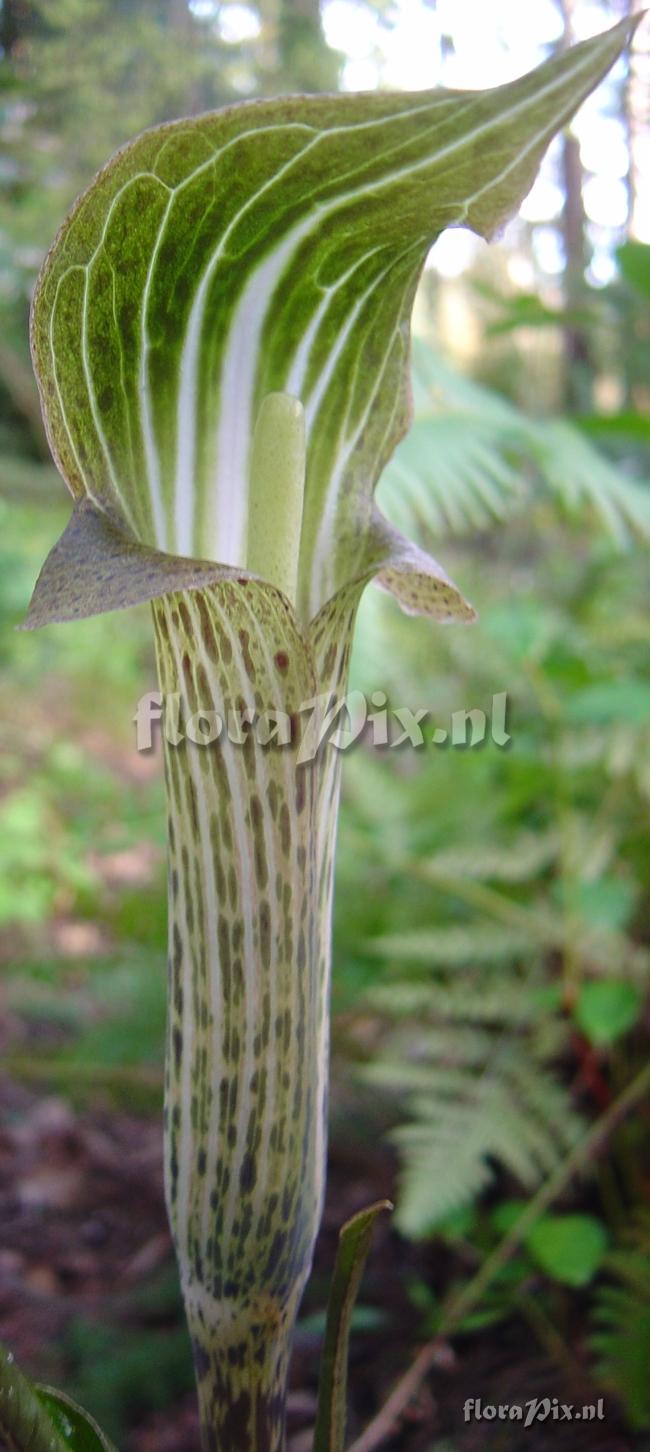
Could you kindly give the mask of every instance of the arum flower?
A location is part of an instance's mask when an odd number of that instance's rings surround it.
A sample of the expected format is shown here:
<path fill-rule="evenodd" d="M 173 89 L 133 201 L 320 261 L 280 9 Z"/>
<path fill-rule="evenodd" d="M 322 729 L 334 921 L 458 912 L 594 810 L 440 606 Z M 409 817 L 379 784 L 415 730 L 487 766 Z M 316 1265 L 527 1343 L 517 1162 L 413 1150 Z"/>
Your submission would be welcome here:
<path fill-rule="evenodd" d="M 375 482 L 408 423 L 409 318 L 426 252 L 444 227 L 463 224 L 488 237 L 507 220 L 528 190 L 547 143 L 618 56 L 634 27 L 627 21 L 509 85 L 490 91 L 295 97 L 238 106 L 149 130 L 116 155 L 75 205 L 44 264 L 33 306 L 32 349 L 52 452 L 75 501 L 71 522 L 42 569 L 26 625 L 33 627 L 151 600 L 161 692 L 181 695 L 189 712 L 284 712 L 294 723 L 292 742 L 165 746 L 169 813 L 170 953 L 165 1119 L 166 1193 L 196 1363 L 204 1446 L 222 1452 L 271 1452 L 284 1446 L 284 1401 L 291 1336 L 321 1214 L 325 1162 L 331 902 L 341 755 L 322 749 L 311 763 L 300 760 L 300 721 L 307 702 L 344 694 L 355 613 L 363 588 L 373 578 L 407 610 L 443 621 L 472 619 L 471 609 L 437 563 L 391 527 L 372 502 Z"/>

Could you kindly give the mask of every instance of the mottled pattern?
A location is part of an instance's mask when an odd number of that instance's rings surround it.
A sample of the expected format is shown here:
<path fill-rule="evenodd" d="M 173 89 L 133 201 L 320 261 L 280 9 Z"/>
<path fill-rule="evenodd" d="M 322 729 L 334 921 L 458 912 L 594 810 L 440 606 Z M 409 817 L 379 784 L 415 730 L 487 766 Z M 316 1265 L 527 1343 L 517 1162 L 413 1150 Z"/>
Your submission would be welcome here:
<path fill-rule="evenodd" d="M 408 422 L 408 320 L 426 250 L 445 226 L 464 221 L 486 236 L 508 217 L 529 188 L 546 143 L 608 68 L 633 30 L 634 20 L 566 53 L 511 85 L 487 92 L 282 98 L 155 128 L 116 155 L 73 209 L 42 269 L 32 315 L 32 348 L 51 448 L 76 501 L 74 519 L 41 573 L 28 621 L 31 626 L 152 599 L 161 690 L 184 697 L 185 713 L 285 710 L 296 723 L 291 746 L 232 744 L 222 736 L 210 746 L 168 746 L 170 946 L 165 1131 L 167 1197 L 194 1348 L 205 1448 L 217 1452 L 281 1452 L 291 1333 L 320 1218 L 325 1160 L 331 897 L 341 755 L 325 745 L 314 762 L 298 763 L 303 702 L 345 687 L 354 616 L 363 585 L 375 576 L 405 607 L 443 621 L 473 614 L 440 567 L 389 526 L 372 507 L 373 486 Z M 246 570 L 250 443 L 258 405 L 272 389 L 298 396 L 306 409 L 307 471 L 297 607 Z"/>
<path fill-rule="evenodd" d="M 110 519 L 89 500 L 78 501 L 66 530 L 50 553 L 40 573 L 22 629 L 36 629 L 48 624 L 75 620 L 164 597 L 171 592 L 228 580 L 237 586 L 255 580 L 247 571 L 208 561 L 163 553 L 140 543 Z M 405 612 L 423 614 L 442 622 L 473 620 L 474 612 L 439 564 L 401 535 L 374 509 L 368 526 L 358 530 L 357 569 L 345 587 L 336 592 L 330 604 L 354 594 L 374 577 L 382 588 L 394 595 Z"/>
<path fill-rule="evenodd" d="M 320 620 L 317 641 L 307 644 L 281 594 L 251 580 L 172 595 L 154 605 L 161 689 L 183 695 L 183 720 L 200 711 L 286 711 L 295 722 L 295 742 L 288 746 L 237 745 L 221 737 L 210 746 L 167 746 L 166 767 L 169 802 L 170 963 L 166 1109 L 166 1177 L 168 1201 L 207 1423 L 216 1428 L 218 1452 L 281 1445 L 284 1372 L 293 1320 L 309 1268 L 320 1216 L 324 1181 L 331 897 L 340 754 L 325 746 L 315 762 L 295 764 L 303 721 L 297 709 L 325 687 L 325 653 L 328 686 L 339 682 L 347 667 L 353 615 L 349 605 Z"/>
<path fill-rule="evenodd" d="M 166 1107 L 166 1177 L 169 1208 L 192 1335 L 204 1423 L 220 1452 L 283 1446 L 284 1386 L 293 1324 L 310 1264 L 321 1212 L 326 1150 L 331 908 L 341 754 L 324 743 L 315 760 L 299 765 L 296 760 L 308 716 L 297 709 L 316 696 L 345 692 L 356 608 L 365 582 L 357 579 L 323 608 L 304 637 L 282 594 L 249 578 L 170 596 L 154 605 L 161 689 L 183 698 L 182 721 L 199 712 L 286 711 L 295 725 L 292 745 L 260 747 L 251 735 L 244 746 L 219 738 L 210 746 L 167 746 L 166 767 L 170 814 L 170 967 Z M 439 611 L 438 578 L 428 606 Z"/>
<path fill-rule="evenodd" d="M 70 621 L 148 601 L 170 591 L 205 585 L 220 579 L 237 579 L 242 572 L 213 562 L 165 554 L 144 545 L 128 534 L 87 498 L 77 502 L 65 531 L 48 556 L 39 576 L 23 628 L 35 629 L 49 623 Z"/>

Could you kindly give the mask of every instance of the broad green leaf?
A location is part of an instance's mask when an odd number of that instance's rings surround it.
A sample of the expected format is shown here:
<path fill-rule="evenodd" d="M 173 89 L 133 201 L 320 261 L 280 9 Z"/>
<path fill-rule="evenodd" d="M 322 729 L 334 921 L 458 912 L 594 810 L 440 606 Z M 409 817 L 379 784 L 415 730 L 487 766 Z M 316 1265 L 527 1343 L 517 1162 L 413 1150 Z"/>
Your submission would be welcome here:
<path fill-rule="evenodd" d="M 586 1286 L 598 1271 L 607 1249 L 608 1237 L 602 1222 L 588 1215 L 546 1215 L 539 1219 L 525 1239 L 526 1246 L 536 1263 L 552 1278 L 564 1284 L 574 1287 Z"/>
<path fill-rule="evenodd" d="M 12 1354 L 0 1345 L 0 1436 L 5 1435 L 16 1452 L 116 1452 L 114 1446 L 101 1430 L 91 1415 L 85 1411 L 65 1393 L 45 1385 L 33 1384 L 16 1365 Z"/>
<path fill-rule="evenodd" d="M 602 438 L 606 441 L 611 438 L 616 441 L 621 438 L 646 445 L 650 442 L 650 419 L 639 413 L 629 410 L 613 414 L 582 414 L 576 418 L 576 422 L 585 434 L 598 440 Z"/>
<path fill-rule="evenodd" d="M 639 894 L 638 887 L 629 879 L 612 875 L 603 875 L 593 879 L 569 881 L 557 886 L 557 896 L 564 906 L 564 910 L 577 917 L 582 918 L 585 924 L 595 928 L 602 928 L 614 932 L 624 929 L 632 914 Z"/>
<path fill-rule="evenodd" d="M 278 390 L 300 398 L 306 411 L 307 473 L 299 580 L 299 614 L 310 619 L 334 591 L 372 566 L 392 589 L 405 582 L 387 573 L 390 552 L 372 506 L 372 488 L 408 422 L 408 326 L 415 287 L 429 247 L 445 227 L 464 223 L 486 237 L 503 225 L 526 193 L 549 141 L 612 64 L 633 32 L 637 17 L 560 55 L 513 83 L 488 91 L 289 98 L 239 106 L 148 131 L 117 154 L 82 197 L 61 230 L 42 272 L 32 312 L 32 347 L 51 447 L 76 501 L 89 500 L 125 536 L 125 568 L 113 560 L 110 607 L 172 588 L 155 554 L 147 581 L 144 556 L 134 579 L 133 545 L 243 570 L 247 563 L 248 478 L 253 425 L 264 396 Z M 61 617 L 62 600 L 45 578 L 33 622 Z M 102 609 L 101 594 L 89 579 L 77 586 L 77 613 Z M 66 556 L 71 574 L 81 554 L 70 540 Z"/>
<path fill-rule="evenodd" d="M 650 246 L 640 242 L 628 240 L 617 250 L 617 259 L 621 273 L 626 282 L 644 299 L 650 300 Z"/>
<path fill-rule="evenodd" d="M 619 680 L 612 679 L 594 683 L 574 691 L 564 707 L 567 721 L 578 724 L 593 725 L 614 722 L 625 722 L 642 725 L 650 719 L 650 684 L 642 679 L 627 678 Z"/>
<path fill-rule="evenodd" d="M 381 1201 L 354 1216 L 342 1227 L 329 1300 L 319 1383 L 318 1409 L 313 1452 L 343 1452 L 345 1435 L 348 1347 L 353 1311 L 371 1242 L 375 1221 L 381 1212 L 393 1209 L 389 1201 Z"/>
<path fill-rule="evenodd" d="M 590 1282 L 601 1265 L 608 1243 L 607 1233 L 601 1222 L 592 1216 L 580 1214 L 553 1215 L 544 1213 L 524 1235 L 524 1244 L 537 1265 L 555 1280 L 577 1288 Z M 526 1207 L 523 1200 L 510 1200 L 497 1207 L 490 1217 L 495 1230 L 505 1236 L 515 1227 Z"/>
<path fill-rule="evenodd" d="M 39 1400 L 45 1408 L 65 1447 L 72 1452 L 117 1452 L 113 1444 L 101 1430 L 90 1414 L 82 1409 L 66 1394 L 48 1386 L 40 1385 L 35 1388 Z"/>
<path fill-rule="evenodd" d="M 638 1019 L 643 1003 L 643 996 L 637 985 L 613 980 L 603 980 L 582 985 L 575 1010 L 575 1021 L 591 1043 L 598 1047 L 612 1044 L 634 1026 Z"/>
<path fill-rule="evenodd" d="M 490 1223 L 500 1235 L 506 1235 L 516 1224 L 526 1207 L 526 1201 L 519 1199 L 503 1201 L 494 1208 L 490 1215 Z"/>

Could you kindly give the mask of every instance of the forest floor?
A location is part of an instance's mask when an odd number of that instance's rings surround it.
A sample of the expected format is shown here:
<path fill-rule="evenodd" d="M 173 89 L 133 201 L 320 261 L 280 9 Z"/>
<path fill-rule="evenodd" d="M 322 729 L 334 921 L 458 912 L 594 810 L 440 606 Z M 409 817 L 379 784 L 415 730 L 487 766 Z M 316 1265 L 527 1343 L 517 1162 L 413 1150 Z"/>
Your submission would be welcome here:
<path fill-rule="evenodd" d="M 10 706 L 0 727 L 0 1159 L 0 1336 L 29 1374 L 65 1389 L 91 1411 L 122 1452 L 199 1452 L 192 1368 L 164 1204 L 161 1113 L 167 927 L 163 791 L 159 761 L 134 751 L 131 725 L 138 696 L 155 681 L 147 611 L 133 612 L 121 634 L 111 617 L 18 637 L 12 627 L 23 615 L 37 569 L 58 531 L 55 514 L 16 503 L 7 513 L 0 542 L 0 609 L 8 623 L 0 656 L 0 688 Z M 523 1407 L 533 1397 L 579 1406 L 597 1402 L 602 1390 L 590 1376 L 589 1290 L 549 1283 L 521 1258 L 518 1281 L 502 1282 L 501 1307 L 475 1305 L 472 1329 L 432 1348 L 428 1370 L 383 1440 L 363 1438 L 368 1452 L 623 1452 L 648 1452 L 649 1445 L 628 1430 L 614 1396 L 604 1395 L 604 1420 L 576 1425 L 549 1415 L 545 1421 L 464 1420 L 465 1401 Z M 350 1215 L 380 1198 L 394 1198 L 396 1164 L 387 1144 L 381 1096 L 362 1095 L 345 1039 L 345 1018 L 377 971 L 353 954 L 334 983 L 334 1061 L 328 1194 L 313 1270 L 298 1323 L 288 1411 L 289 1452 L 310 1452 L 325 1311 L 339 1228 Z M 387 1215 L 377 1225 L 351 1336 L 348 1443 L 358 1440 L 430 1342 L 434 1315 L 450 1287 L 465 1283 L 477 1270 L 476 1245 L 440 1234 L 416 1245 L 401 1237 Z M 489 1207 L 521 1194 L 520 1184 L 495 1177 Z M 589 1184 L 573 1184 L 570 1208 L 591 1210 Z M 369 931 L 367 920 L 357 921 L 355 903 L 348 940 Z M 576 1078 L 581 1066 L 572 1059 L 567 1071 Z"/>
<path fill-rule="evenodd" d="M 4 1121 L 0 1132 L 0 1334 L 29 1373 L 75 1393 L 115 1437 L 121 1452 L 200 1452 L 190 1361 L 163 1198 L 161 1124 L 159 1115 L 127 1112 L 94 1095 L 91 1105 L 57 1093 L 44 1093 L 6 1076 L 0 1085 Z M 604 1420 L 579 1426 L 549 1417 L 524 1429 L 518 1421 L 465 1421 L 465 1400 L 523 1406 L 532 1398 L 557 1398 L 559 1404 L 597 1402 L 598 1390 L 588 1379 L 579 1321 L 570 1327 L 572 1350 L 569 1364 L 560 1364 L 520 1317 L 436 1347 L 434 1363 L 384 1440 L 371 1443 L 392 1452 L 577 1452 L 630 1452 L 635 1445 L 610 1399 L 604 1399 Z M 351 1343 L 348 1438 L 352 1443 L 382 1406 L 394 1385 L 408 1372 L 426 1338 L 411 1288 L 421 1283 L 443 1291 L 451 1276 L 463 1274 L 462 1261 L 435 1242 L 415 1247 L 395 1233 L 387 1216 L 376 1229 Z M 392 1158 L 357 1124 L 350 1134 L 349 1121 L 344 1142 L 333 1135 L 327 1203 L 311 1281 L 299 1323 L 288 1408 L 289 1452 L 310 1452 L 325 1301 L 340 1225 L 350 1214 L 394 1190 Z M 31 1021 L 28 1031 L 9 1014 L 0 1020 L 5 1045 L 18 1033 L 22 1052 L 38 1059 L 41 1037 L 50 1035 L 50 1025 Z"/>

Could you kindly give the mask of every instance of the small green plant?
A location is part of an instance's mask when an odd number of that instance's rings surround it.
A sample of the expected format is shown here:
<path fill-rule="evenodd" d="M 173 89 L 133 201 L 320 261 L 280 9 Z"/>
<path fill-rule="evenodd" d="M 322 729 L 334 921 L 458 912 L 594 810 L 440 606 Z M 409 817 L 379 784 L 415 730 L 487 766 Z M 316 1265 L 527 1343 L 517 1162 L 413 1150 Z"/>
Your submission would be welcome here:
<path fill-rule="evenodd" d="M 393 1134 L 403 1162 L 397 1220 L 405 1234 L 424 1236 L 452 1212 L 472 1203 L 491 1181 L 497 1168 L 506 1168 L 531 1192 L 556 1166 L 578 1138 L 582 1124 L 569 1092 L 552 1071 L 567 1034 L 559 1017 L 542 1011 L 545 994 L 538 980 L 527 983 L 508 965 L 488 972 L 480 967 L 432 982 L 377 986 L 372 995 L 374 1008 L 395 1021 L 380 1058 L 367 1069 L 365 1077 L 374 1084 L 399 1093 L 406 1117 Z M 492 934 L 487 933 L 487 948 L 495 962 L 500 955 Z M 475 956 L 472 932 L 460 960 Z M 463 929 L 441 930 L 442 942 L 454 933 L 462 943 Z M 400 948 L 408 958 L 408 939 Z"/>
<path fill-rule="evenodd" d="M 446 632 L 431 648 L 436 686 L 419 699 L 432 705 L 415 771 L 398 753 L 351 752 L 348 764 L 339 940 L 345 961 L 360 962 L 368 983 L 360 1008 L 376 1022 L 372 1062 L 361 1074 L 381 1086 L 402 1168 L 397 1220 L 414 1237 L 436 1232 L 448 1213 L 476 1201 L 484 1188 L 499 1193 L 511 1177 L 528 1188 L 543 1183 L 595 1110 L 601 1110 L 635 1070 L 650 976 L 644 913 L 650 705 L 645 608 L 647 551 L 606 535 L 603 516 L 591 519 L 588 501 L 572 526 L 563 517 L 561 502 L 532 497 L 524 528 L 512 521 L 505 539 L 485 536 L 485 550 L 495 567 L 477 586 L 480 618 L 473 632 Z M 412 700 L 414 675 L 423 645 L 417 626 L 389 616 L 380 598 L 366 601 L 353 680 L 367 691 L 373 680 L 372 631 L 382 628 L 390 700 Z M 430 742 L 431 729 L 461 703 L 488 706 L 490 690 L 507 682 L 511 739 L 507 749 L 441 750 Z M 517 611 L 502 603 L 513 578 L 517 583 Z M 361 891 L 367 881 L 382 885 L 368 901 Z M 608 1223 L 616 1234 L 616 1214 L 607 1206 Z"/>
<path fill-rule="evenodd" d="M 594 1301 L 591 1346 L 596 1356 L 598 1373 L 604 1385 L 619 1395 L 624 1404 L 632 1426 L 641 1429 L 650 1427 L 650 1394 L 647 1371 L 650 1360 L 650 1215 L 644 1210 L 627 1230 L 618 1247 L 612 1250 L 605 1262 L 606 1279 L 600 1286 Z"/>
<path fill-rule="evenodd" d="M 117 154 L 73 209 L 46 260 L 33 305 L 32 348 L 51 448 L 76 502 L 71 522 L 43 568 L 27 619 L 30 628 L 152 601 L 161 694 L 180 698 L 188 715 L 280 716 L 293 723 L 288 740 L 246 738 L 213 751 L 166 742 L 170 885 L 170 982 L 165 1119 L 167 1197 L 196 1369 L 205 1452 L 278 1452 L 284 1445 L 284 1403 L 293 1329 L 320 1218 L 325 1164 L 330 914 L 340 758 L 302 752 L 306 735 L 296 724 L 308 703 L 345 693 L 355 612 L 364 586 L 374 577 L 409 613 L 469 621 L 474 614 L 439 566 L 388 523 L 373 504 L 373 486 L 408 422 L 408 332 L 413 295 L 428 248 L 444 227 L 464 222 L 487 237 L 511 214 L 529 187 L 546 144 L 611 65 L 634 30 L 627 21 L 507 86 L 489 92 L 299 98 L 244 106 L 154 129 Z M 376 1207 L 344 1228 L 326 1338 L 316 1445 L 340 1452 L 344 1433 L 345 1355 L 350 1311 Z M 0 1371 L 0 1417 L 19 1452 L 80 1445 L 82 1414 L 71 1411 L 65 1429 L 49 1395 L 19 1386 L 5 1360 Z"/>
<path fill-rule="evenodd" d="M 433 537 L 474 534 L 521 514 L 535 497 L 550 497 L 570 520 L 583 520 L 591 514 L 621 547 L 635 538 L 650 539 L 650 492 L 645 481 L 628 476 L 599 450 L 579 423 L 563 418 L 534 419 L 485 385 L 458 374 L 421 339 L 414 340 L 414 424 L 385 469 L 378 494 L 384 509 L 401 528 L 428 532 Z"/>

